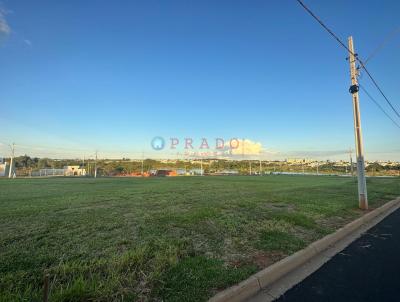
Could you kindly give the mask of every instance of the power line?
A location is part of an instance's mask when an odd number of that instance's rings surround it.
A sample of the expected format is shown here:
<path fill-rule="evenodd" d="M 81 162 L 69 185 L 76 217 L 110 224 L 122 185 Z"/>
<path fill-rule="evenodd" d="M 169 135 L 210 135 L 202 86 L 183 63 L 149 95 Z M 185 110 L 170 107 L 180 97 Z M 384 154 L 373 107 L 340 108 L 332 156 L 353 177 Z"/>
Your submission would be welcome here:
<path fill-rule="evenodd" d="M 365 66 L 381 49 L 382 49 L 388 44 L 390 40 L 394 38 L 399 32 L 400 34 L 400 27 L 398 28 L 397 28 L 386 36 L 382 42 L 377 46 L 371 54 L 364 62 Z"/>
<path fill-rule="evenodd" d="M 49 153 L 54 151 L 47 151 L 50 150 L 55 150 L 54 153 L 60 153 L 63 151 L 70 151 L 71 153 L 75 152 L 86 153 L 93 152 L 93 148 L 70 148 L 53 146 L 47 145 L 49 146 L 42 145 L 16 144 L 18 147 L 26 149 L 31 149 L 39 151 L 45 151 Z M 125 153 L 133 154 L 138 155 L 142 153 L 142 152 L 127 149 L 121 150 L 116 151 L 115 149 L 102 149 L 103 153 L 109 153 L 118 152 L 122 154 Z M 1 141 L 0 140 L 0 145 L 8 146 L 8 143 Z"/>
<path fill-rule="evenodd" d="M 317 16 L 300 0 L 296 0 L 317 22 L 335 39 L 336 39 L 338 43 L 350 53 L 351 53 L 355 56 L 356 56 L 341 40 L 338 36 L 323 23 L 321 19 Z"/>
<path fill-rule="evenodd" d="M 400 118 L 400 115 L 398 111 L 397 111 L 389 100 L 384 93 L 377 83 L 376 81 L 369 72 L 366 68 L 365 66 L 363 67 L 368 76 L 371 80 L 376 88 L 377 88 L 380 93 L 384 98 L 389 105 L 398 117 Z"/>
<path fill-rule="evenodd" d="M 364 69 L 366 73 L 380 93 L 384 98 L 391 108 L 400 119 L 400 115 L 398 112 L 386 96 L 375 80 L 367 69 L 365 65 L 362 60 L 347 47 L 336 34 L 323 23 L 320 18 L 313 13 L 301 0 L 295 0 L 320 24 L 343 48 L 344 48 L 350 53 L 355 56 L 355 59 L 360 63 L 361 69 Z"/>
<path fill-rule="evenodd" d="M 359 84 L 359 86 L 363 91 L 376 105 L 394 124 L 400 129 L 400 125 L 386 112 L 383 108 L 368 92 L 363 86 Z"/>

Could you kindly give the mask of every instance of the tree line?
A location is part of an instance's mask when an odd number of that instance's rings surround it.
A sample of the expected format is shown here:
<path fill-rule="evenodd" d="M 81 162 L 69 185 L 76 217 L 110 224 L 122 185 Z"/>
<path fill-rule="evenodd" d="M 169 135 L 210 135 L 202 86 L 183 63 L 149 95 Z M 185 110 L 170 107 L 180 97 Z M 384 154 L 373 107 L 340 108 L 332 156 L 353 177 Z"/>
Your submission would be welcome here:
<path fill-rule="evenodd" d="M 205 173 L 215 173 L 227 170 L 231 170 L 236 171 L 240 174 L 257 174 L 260 170 L 260 164 L 258 160 L 238 160 L 216 159 L 204 159 L 201 166 L 200 160 L 180 160 L 167 162 L 153 159 L 135 160 L 125 159 L 105 159 L 97 160 L 96 165 L 98 175 L 120 175 L 145 172 L 158 169 L 183 169 L 188 171 L 194 169 L 198 169 L 202 166 Z M 14 157 L 14 162 L 16 170 L 21 174 L 29 173 L 27 171 L 36 171 L 42 169 L 61 169 L 66 166 L 76 165 L 86 169 L 89 174 L 93 174 L 95 163 L 93 159 L 88 159 L 84 161 L 80 159 L 58 159 L 31 157 L 27 155 Z M 317 168 L 304 164 L 289 164 L 284 161 L 263 161 L 261 169 L 263 173 L 270 172 L 316 172 Z M 346 166 L 338 166 L 333 162 L 327 162 L 319 164 L 317 172 L 324 173 L 349 173 L 351 169 L 350 165 Z M 400 164 L 393 166 L 384 166 L 376 162 L 367 166 L 366 171 L 370 173 L 384 174 L 388 171 L 400 171 Z M 356 170 L 355 163 L 352 170 Z"/>

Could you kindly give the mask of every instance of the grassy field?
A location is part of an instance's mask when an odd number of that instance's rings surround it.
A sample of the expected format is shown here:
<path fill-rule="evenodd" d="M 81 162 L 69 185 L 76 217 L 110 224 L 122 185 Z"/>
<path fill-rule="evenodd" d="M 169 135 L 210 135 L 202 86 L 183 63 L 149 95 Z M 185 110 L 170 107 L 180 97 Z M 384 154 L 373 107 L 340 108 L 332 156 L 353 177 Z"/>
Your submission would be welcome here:
<path fill-rule="evenodd" d="M 253 273 L 290 254 L 329 233 L 361 214 L 357 207 L 357 187 L 355 179 L 345 177 L 279 176 L 209 177 L 141 178 L 69 178 L 0 180 L 0 301 L 41 301 L 44 270 L 50 274 L 50 301 L 204 301 L 218 291 L 246 278 Z M 400 178 L 368 178 L 370 205 L 376 207 L 400 194 Z"/>

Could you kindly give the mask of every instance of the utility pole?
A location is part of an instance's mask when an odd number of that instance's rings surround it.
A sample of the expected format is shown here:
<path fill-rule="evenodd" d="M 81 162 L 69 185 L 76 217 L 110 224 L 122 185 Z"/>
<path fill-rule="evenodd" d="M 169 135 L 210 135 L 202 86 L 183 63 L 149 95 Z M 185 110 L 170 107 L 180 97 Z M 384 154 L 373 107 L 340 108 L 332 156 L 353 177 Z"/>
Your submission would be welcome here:
<path fill-rule="evenodd" d="M 359 202 L 359 207 L 364 210 L 368 209 L 367 187 L 366 186 L 365 169 L 362 134 L 360 114 L 359 103 L 359 97 L 358 93 L 359 89 L 357 77 L 358 77 L 358 71 L 356 68 L 356 55 L 354 51 L 353 40 L 351 36 L 348 38 L 349 56 L 350 69 L 351 81 L 351 85 L 349 90 L 352 95 L 353 107 L 354 122 L 355 136 L 356 152 L 357 164 L 358 184 Z"/>
<path fill-rule="evenodd" d="M 352 158 L 352 150 L 350 147 L 349 152 L 350 160 L 350 164 L 351 176 L 355 175 L 354 174 L 354 170 Z"/>
<path fill-rule="evenodd" d="M 319 162 L 317 160 L 317 175 L 319 175 Z"/>
<path fill-rule="evenodd" d="M 144 153 L 142 150 L 142 154 L 141 169 L 141 175 L 143 178 L 144 168 Z"/>
<path fill-rule="evenodd" d="M 200 162 L 201 166 L 201 176 L 203 176 L 203 164 L 202 157 Z"/>
<path fill-rule="evenodd" d="M 97 178 L 97 158 L 98 152 L 96 149 L 95 155 L 95 159 L 94 168 L 95 166 L 94 174 L 94 178 Z"/>
<path fill-rule="evenodd" d="M 249 173 L 251 176 L 252 172 L 251 159 L 249 162 Z"/>
<path fill-rule="evenodd" d="M 259 161 L 259 171 L 260 177 L 262 174 L 262 163 L 260 159 Z"/>
<path fill-rule="evenodd" d="M 13 167 L 14 163 L 15 149 L 15 143 L 11 143 L 13 144 L 9 145 L 11 149 L 10 168 L 9 166 L 9 178 L 12 178 L 13 176 Z"/>

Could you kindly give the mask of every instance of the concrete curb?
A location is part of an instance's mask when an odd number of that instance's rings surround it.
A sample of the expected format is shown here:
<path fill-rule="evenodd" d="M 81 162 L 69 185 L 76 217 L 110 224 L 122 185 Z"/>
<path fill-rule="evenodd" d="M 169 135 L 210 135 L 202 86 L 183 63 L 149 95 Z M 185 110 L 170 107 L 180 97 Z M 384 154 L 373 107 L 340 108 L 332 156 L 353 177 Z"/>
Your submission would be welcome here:
<path fill-rule="evenodd" d="M 379 216 L 381 216 L 371 227 L 398 208 L 400 207 L 400 197 L 389 202 L 378 208 L 371 211 L 334 232 L 311 244 L 307 247 L 281 260 L 253 275 L 240 283 L 218 293 L 207 302 L 239 302 L 248 299 L 269 286 L 273 284 L 283 277 L 301 266 L 314 257 L 320 254 L 347 236 L 357 231 L 362 226 L 371 222 Z"/>

